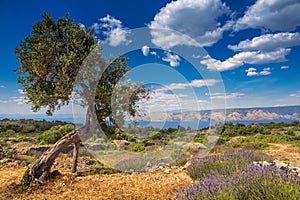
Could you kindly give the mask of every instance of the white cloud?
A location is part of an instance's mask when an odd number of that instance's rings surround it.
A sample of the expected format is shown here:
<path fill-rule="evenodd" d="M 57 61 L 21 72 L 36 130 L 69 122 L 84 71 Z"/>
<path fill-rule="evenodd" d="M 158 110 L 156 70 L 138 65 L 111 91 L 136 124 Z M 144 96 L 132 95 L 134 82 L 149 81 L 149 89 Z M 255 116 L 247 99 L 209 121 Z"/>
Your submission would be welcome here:
<path fill-rule="evenodd" d="M 211 104 L 211 102 L 204 99 L 198 99 L 196 95 L 193 92 L 193 88 L 199 88 L 207 86 L 212 86 L 219 82 L 219 80 L 211 79 L 204 80 L 194 80 L 190 82 L 182 83 L 172 83 L 152 90 L 155 92 L 151 94 L 151 99 L 145 102 L 141 102 L 140 106 L 144 108 L 149 113 L 160 112 L 160 113 L 168 111 L 181 110 L 199 110 L 200 107 L 208 108 Z"/>
<path fill-rule="evenodd" d="M 20 105 L 26 104 L 28 102 L 25 98 L 24 96 L 14 96 L 12 97 L 11 97 L 5 100 L 0 100 L 0 103 L 4 104 L 8 104 L 12 103 Z"/>
<path fill-rule="evenodd" d="M 257 0 L 255 4 L 248 8 L 243 17 L 237 20 L 236 24 L 233 29 L 238 30 L 250 28 L 262 28 L 269 29 L 273 31 L 292 31 L 296 29 L 300 24 L 300 4 L 299 0 Z"/>
<path fill-rule="evenodd" d="M 161 9 L 159 13 L 155 16 L 153 21 L 149 25 L 153 39 L 152 42 L 158 46 L 166 49 L 178 45 L 205 46 L 211 46 L 222 38 L 224 31 L 231 29 L 233 22 L 229 20 L 224 24 L 221 24 L 217 19 L 231 13 L 230 9 L 220 0 L 177 0 L 167 4 L 166 6 Z M 177 32 L 169 30 L 176 30 Z M 195 43 L 191 38 L 195 40 Z"/>
<path fill-rule="evenodd" d="M 11 102 L 17 103 L 18 105 L 22 105 L 27 103 L 28 101 L 24 98 L 26 97 L 11 97 Z"/>
<path fill-rule="evenodd" d="M 149 53 L 150 48 L 146 45 L 141 48 L 143 49 L 141 49 L 144 56 L 147 56 Z"/>
<path fill-rule="evenodd" d="M 2 85 L 0 85 L 0 88 L 8 88 L 6 86 Z"/>
<path fill-rule="evenodd" d="M 200 61 L 201 64 L 206 65 L 209 70 L 216 71 L 222 71 L 231 70 L 239 67 L 244 65 L 245 64 L 262 64 L 287 61 L 286 60 L 285 56 L 290 53 L 291 49 L 285 49 L 281 48 L 276 50 L 268 52 L 255 51 L 243 52 L 234 55 L 234 56 L 229 58 L 224 61 L 217 60 L 208 56 L 206 56 L 204 60 Z"/>
<path fill-rule="evenodd" d="M 24 95 L 26 93 L 21 89 L 16 90 L 19 92 L 17 93 Z"/>
<path fill-rule="evenodd" d="M 298 32 L 294 33 L 289 33 L 287 32 L 285 33 L 267 34 L 259 36 L 260 37 L 255 37 L 251 40 L 248 39 L 240 42 L 238 45 L 228 45 L 228 48 L 235 51 L 257 51 L 255 50 L 264 51 L 272 51 L 275 49 L 285 48 L 300 45 L 300 35 Z"/>
<path fill-rule="evenodd" d="M 173 83 L 166 85 L 163 87 L 156 90 L 157 91 L 175 90 L 180 90 L 185 89 L 190 87 L 194 87 L 198 88 L 212 86 L 221 81 L 214 79 L 203 79 L 201 80 L 192 80 L 191 82 L 183 83 Z"/>
<path fill-rule="evenodd" d="M 151 51 L 150 54 L 156 56 L 158 56 L 156 51 Z"/>
<path fill-rule="evenodd" d="M 270 70 L 272 69 L 268 67 L 269 68 L 264 68 L 263 71 L 257 72 L 257 69 L 255 68 L 250 68 L 244 71 L 247 72 L 247 76 L 256 76 L 267 75 L 271 74 Z"/>
<path fill-rule="evenodd" d="M 290 97 L 294 97 L 299 98 L 300 96 L 300 89 L 298 92 L 299 94 L 294 93 L 289 95 Z"/>
<path fill-rule="evenodd" d="M 94 23 L 92 26 L 92 28 L 94 28 L 96 34 L 102 33 L 106 38 L 104 42 L 105 42 L 112 46 L 118 46 L 122 44 L 128 45 L 131 41 L 132 40 L 127 39 L 128 36 L 130 32 L 128 29 L 124 28 L 121 21 L 110 16 L 110 15 L 106 15 L 108 16 L 99 19 L 100 23 Z"/>
<path fill-rule="evenodd" d="M 198 59 L 196 58 L 202 58 L 204 56 L 202 55 L 196 55 L 194 54 L 190 57 Z"/>
<path fill-rule="evenodd" d="M 290 67 L 288 66 L 281 66 L 280 69 L 288 69 Z"/>
<path fill-rule="evenodd" d="M 236 92 L 234 93 L 207 93 L 206 95 L 210 97 L 212 99 L 233 99 L 238 98 L 245 95 L 244 93 Z"/>
<path fill-rule="evenodd" d="M 169 62 L 170 64 L 170 66 L 175 67 L 179 66 L 180 63 L 178 62 L 181 60 L 179 56 L 175 54 L 173 54 L 169 52 L 167 52 L 166 57 L 163 57 L 162 60 L 166 62 Z"/>

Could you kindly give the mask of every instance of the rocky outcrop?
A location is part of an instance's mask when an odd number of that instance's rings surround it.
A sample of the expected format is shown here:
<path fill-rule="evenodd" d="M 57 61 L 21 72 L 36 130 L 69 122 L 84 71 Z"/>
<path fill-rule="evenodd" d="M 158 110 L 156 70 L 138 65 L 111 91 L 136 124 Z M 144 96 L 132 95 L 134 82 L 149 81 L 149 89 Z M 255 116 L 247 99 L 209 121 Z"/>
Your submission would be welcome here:
<path fill-rule="evenodd" d="M 286 172 L 290 174 L 295 175 L 300 177 L 300 167 L 293 166 L 291 163 L 288 163 L 277 160 L 275 160 L 270 163 L 266 161 L 253 162 L 253 164 L 257 165 L 258 166 L 273 166 L 282 171 Z"/>

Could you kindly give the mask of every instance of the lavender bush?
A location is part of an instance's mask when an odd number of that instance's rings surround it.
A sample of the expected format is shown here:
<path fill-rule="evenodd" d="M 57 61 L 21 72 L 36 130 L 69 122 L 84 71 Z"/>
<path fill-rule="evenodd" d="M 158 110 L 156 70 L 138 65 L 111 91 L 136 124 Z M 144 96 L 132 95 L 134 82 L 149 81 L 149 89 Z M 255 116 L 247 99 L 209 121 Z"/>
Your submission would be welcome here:
<path fill-rule="evenodd" d="M 270 159 L 267 155 L 260 152 L 248 151 L 236 151 L 232 152 L 228 152 L 223 155 L 212 155 L 197 159 L 196 158 L 188 168 L 187 172 L 193 180 L 202 179 L 212 174 L 216 176 L 224 177 L 228 177 L 233 175 L 240 170 L 246 167 L 246 166 L 254 161 L 270 161 Z"/>
<path fill-rule="evenodd" d="M 272 200 L 276 199 L 281 200 L 293 200 L 300 199 L 300 178 L 286 173 L 286 172 L 281 171 L 274 167 L 268 166 L 261 167 L 253 164 L 248 164 L 244 169 L 240 170 L 233 175 L 229 177 L 212 175 L 208 176 L 197 183 L 182 191 L 177 197 L 180 200 L 209 200 L 213 199 L 224 200 Z"/>

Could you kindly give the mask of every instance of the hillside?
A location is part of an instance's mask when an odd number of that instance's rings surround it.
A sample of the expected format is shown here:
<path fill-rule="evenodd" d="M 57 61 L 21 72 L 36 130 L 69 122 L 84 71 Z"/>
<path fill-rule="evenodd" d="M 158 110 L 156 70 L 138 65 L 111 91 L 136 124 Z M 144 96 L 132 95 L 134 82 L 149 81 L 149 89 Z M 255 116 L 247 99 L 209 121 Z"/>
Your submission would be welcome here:
<path fill-rule="evenodd" d="M 200 158 L 196 148 L 190 148 L 173 163 L 158 166 L 150 171 L 142 172 L 121 172 L 104 165 L 94 158 L 82 146 L 80 153 L 78 173 L 73 175 L 70 171 L 73 157 L 67 152 L 60 155 L 56 160 L 52 169 L 55 173 L 49 182 L 28 186 L 21 183 L 23 175 L 28 165 L 40 156 L 32 151 L 28 154 L 28 149 L 40 146 L 35 144 L 40 136 L 50 134 L 56 130 L 67 125 L 50 126 L 49 130 L 28 133 L 16 132 L 11 137 L 7 137 L 7 132 L 1 136 L 0 161 L 0 199 L 121 199 L 174 199 L 186 199 L 187 194 L 181 189 L 191 190 L 191 184 L 197 184 L 203 181 L 213 181 L 208 178 L 215 175 L 215 171 L 205 170 L 217 168 L 220 174 L 225 172 L 229 179 L 246 167 L 255 167 L 252 161 L 263 161 L 263 163 L 271 163 L 276 160 L 275 166 L 279 164 L 282 169 L 277 170 L 295 169 L 300 173 L 300 154 L 300 125 L 298 121 L 291 123 L 271 123 L 262 125 L 256 124 L 245 125 L 228 123 L 224 125 L 218 142 L 205 157 Z M 194 145 L 203 142 L 202 146 L 207 144 L 206 138 L 209 133 L 206 129 L 195 131 Z M 160 134 L 152 135 L 153 139 L 158 137 L 156 142 L 151 145 L 164 145 L 163 140 L 173 139 L 167 135 L 172 133 L 162 129 Z M 280 176 L 276 177 L 284 180 L 281 185 L 286 188 L 285 184 L 289 184 L 295 192 L 300 192 L 300 187 L 286 181 L 281 171 Z M 271 187 L 271 193 L 276 194 L 277 189 Z M 147 148 L 141 151 L 150 151 Z M 10 123 L 6 121 L 5 126 Z"/>

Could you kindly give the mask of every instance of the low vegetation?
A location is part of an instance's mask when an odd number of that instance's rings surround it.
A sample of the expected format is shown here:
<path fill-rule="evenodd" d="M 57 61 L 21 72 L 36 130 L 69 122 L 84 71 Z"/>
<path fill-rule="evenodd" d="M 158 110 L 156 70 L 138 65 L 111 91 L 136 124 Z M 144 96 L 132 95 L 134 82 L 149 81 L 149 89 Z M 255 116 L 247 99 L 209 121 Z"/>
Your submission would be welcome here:
<path fill-rule="evenodd" d="M 214 155 L 195 160 L 188 169 L 188 172 L 193 179 L 199 180 L 178 194 L 177 199 L 182 200 L 190 200 L 195 199 L 208 200 L 212 199 L 229 200 L 255 199 L 260 200 L 287 199 L 300 199 L 300 178 L 289 174 L 271 166 L 265 166 L 263 167 L 254 165 L 252 161 L 264 160 L 269 159 L 265 154 L 248 151 L 241 151 L 222 155 Z"/>
<path fill-rule="evenodd" d="M 193 151 L 177 149 L 171 154 L 176 159 L 170 164 L 170 168 L 183 169 L 186 164 L 191 163 L 185 171 L 193 182 L 180 191 L 176 198 L 181 200 L 192 199 L 254 199 L 273 199 L 278 196 L 282 199 L 300 199 L 300 179 L 290 175 L 270 166 L 261 167 L 254 165 L 253 161 L 269 161 L 273 159 L 263 153 L 275 144 L 289 145 L 296 149 L 300 147 L 300 122 L 287 123 L 249 124 L 250 125 L 228 123 L 224 124 L 218 124 L 213 128 L 221 135 L 211 153 L 207 157 L 198 158 Z M 37 157 L 36 155 L 22 155 L 15 149 L 25 144 L 27 148 L 31 146 L 53 144 L 61 137 L 75 128 L 75 125 L 57 121 L 52 122 L 28 120 L 11 120 L 5 119 L 0 121 L 0 160 L 2 160 L 2 167 L 6 162 L 15 163 L 20 163 L 25 166 L 33 162 Z M 130 144 L 123 149 L 132 152 L 142 152 L 153 151 L 169 144 L 173 144 L 176 137 L 180 138 L 187 133 L 195 133 L 190 142 L 197 147 L 194 143 L 201 143 L 205 146 L 207 142 L 208 129 L 197 130 L 181 127 L 162 130 L 152 127 L 129 126 L 125 130 L 117 129 L 114 135 L 107 143 L 111 149 L 116 149 L 113 140 L 122 140 Z M 97 176 L 97 174 L 116 174 L 122 176 L 119 170 L 128 172 L 137 171 L 148 168 L 146 160 L 135 158 L 118 163 L 116 170 L 108 167 L 93 158 L 85 148 L 80 148 L 79 171 L 78 176 Z M 53 169 L 61 171 L 70 169 L 71 163 L 71 156 L 67 154 L 60 154 Z M 95 137 L 95 142 L 90 144 L 100 145 L 101 140 Z"/>

